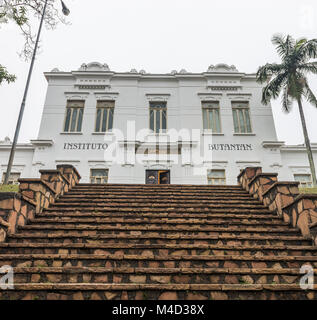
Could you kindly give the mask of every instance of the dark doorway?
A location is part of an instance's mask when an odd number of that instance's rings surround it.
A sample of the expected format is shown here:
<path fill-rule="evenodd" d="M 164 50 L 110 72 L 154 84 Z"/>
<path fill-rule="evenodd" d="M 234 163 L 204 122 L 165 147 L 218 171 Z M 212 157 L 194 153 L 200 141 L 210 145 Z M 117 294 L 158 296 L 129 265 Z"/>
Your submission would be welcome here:
<path fill-rule="evenodd" d="M 146 170 L 146 184 L 170 184 L 170 171 L 168 170 Z"/>

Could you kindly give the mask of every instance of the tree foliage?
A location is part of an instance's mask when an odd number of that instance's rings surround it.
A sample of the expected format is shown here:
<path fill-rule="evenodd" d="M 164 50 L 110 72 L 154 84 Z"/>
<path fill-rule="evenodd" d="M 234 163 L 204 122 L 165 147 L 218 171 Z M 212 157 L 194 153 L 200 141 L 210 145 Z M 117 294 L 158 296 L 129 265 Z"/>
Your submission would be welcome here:
<path fill-rule="evenodd" d="M 11 23 L 9 22 L 16 24 L 21 31 L 25 39 L 24 46 L 20 55 L 27 59 L 32 56 L 36 38 L 36 34 L 38 26 L 37 24 L 31 24 L 34 18 L 40 19 L 44 8 L 45 0 L 0 0 L 0 24 Z M 67 23 L 61 13 L 60 15 L 60 1 L 48 0 L 46 12 L 44 19 L 45 24 L 47 28 L 53 29 L 60 23 Z"/>
<path fill-rule="evenodd" d="M 38 25 L 34 24 L 34 20 L 41 18 L 44 7 L 45 0 L 0 0 L 0 28 L 2 24 L 13 23 L 20 29 L 25 40 L 23 48 L 21 51 L 20 56 L 28 60 L 32 55 L 35 44 Z M 47 28 L 53 29 L 60 23 L 68 24 L 60 13 L 60 1 L 48 0 L 44 21 Z M 8 73 L 5 67 L 0 65 L 0 86 L 3 81 L 7 81 L 9 83 L 15 81 L 16 77 Z"/>
<path fill-rule="evenodd" d="M 0 86 L 4 80 L 5 81 L 8 83 L 13 82 L 14 82 L 16 78 L 16 76 L 8 73 L 7 69 L 1 65 L 0 66 Z"/>
<path fill-rule="evenodd" d="M 260 67 L 257 72 L 257 81 L 260 83 L 267 83 L 262 92 L 262 103 L 266 105 L 270 102 L 271 99 L 275 99 L 282 93 L 282 104 L 284 112 L 290 112 L 293 100 L 300 101 L 304 98 L 306 98 L 308 102 L 317 107 L 317 101 L 316 97 L 310 88 L 308 83 L 307 76 L 309 73 L 313 74 L 317 74 L 317 61 L 311 61 L 309 60 L 317 58 L 317 39 L 308 40 L 305 38 L 294 40 L 290 35 L 284 36 L 278 34 L 273 36 L 272 42 L 276 47 L 277 52 L 281 58 L 281 63 L 268 63 L 265 65 Z"/>

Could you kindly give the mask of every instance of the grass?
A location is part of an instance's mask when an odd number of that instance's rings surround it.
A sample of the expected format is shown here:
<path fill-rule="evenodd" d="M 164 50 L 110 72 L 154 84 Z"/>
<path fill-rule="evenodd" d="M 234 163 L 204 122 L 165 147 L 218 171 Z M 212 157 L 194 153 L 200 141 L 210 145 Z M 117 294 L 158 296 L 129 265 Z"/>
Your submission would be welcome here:
<path fill-rule="evenodd" d="M 0 185 L 0 192 L 18 192 L 19 190 L 19 185 Z"/>
<path fill-rule="evenodd" d="M 300 188 L 299 191 L 300 189 L 300 193 L 306 193 L 313 194 L 311 193 L 316 194 L 317 194 L 317 188 Z"/>

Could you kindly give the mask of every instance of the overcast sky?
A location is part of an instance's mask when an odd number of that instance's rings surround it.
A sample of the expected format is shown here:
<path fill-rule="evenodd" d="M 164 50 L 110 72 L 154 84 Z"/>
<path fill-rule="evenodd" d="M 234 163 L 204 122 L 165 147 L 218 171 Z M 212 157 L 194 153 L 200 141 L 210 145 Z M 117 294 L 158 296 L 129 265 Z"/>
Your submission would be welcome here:
<path fill-rule="evenodd" d="M 212 0 L 64 0 L 72 12 L 68 19 L 72 25 L 59 25 L 54 31 L 43 29 L 41 51 L 35 65 L 20 136 L 20 142 L 37 138 L 47 87 L 43 72 L 50 71 L 56 67 L 64 71 L 77 70 L 81 64 L 96 61 L 108 64 L 113 71 L 129 71 L 133 68 L 142 69 L 152 73 L 164 73 L 184 68 L 190 72 L 205 72 L 210 64 L 225 63 L 236 66 L 240 72 L 255 73 L 258 66 L 270 62 L 279 62 L 270 39 L 274 33 L 292 34 L 295 38 L 304 36 L 308 38 L 317 37 L 317 0 L 296 1 L 292 0 L 266 0 L 261 2 L 252 0 Z M 7 135 L 12 139 L 23 92 L 29 64 L 19 58 L 17 52 L 22 49 L 23 39 L 17 27 L 10 25 L 0 27 L 0 64 L 5 65 L 11 73 L 17 74 L 18 80 L 13 84 L 0 86 L 0 141 Z M 280 103 L 276 100 L 273 104 L 274 117 L 279 139 L 290 144 L 303 143 L 302 131 L 296 105 L 289 115 L 282 114 Z M 310 138 L 312 142 L 317 142 L 317 109 L 308 104 L 304 104 Z M 316 77 L 311 79 L 312 90 L 317 94 L 317 82 Z"/>

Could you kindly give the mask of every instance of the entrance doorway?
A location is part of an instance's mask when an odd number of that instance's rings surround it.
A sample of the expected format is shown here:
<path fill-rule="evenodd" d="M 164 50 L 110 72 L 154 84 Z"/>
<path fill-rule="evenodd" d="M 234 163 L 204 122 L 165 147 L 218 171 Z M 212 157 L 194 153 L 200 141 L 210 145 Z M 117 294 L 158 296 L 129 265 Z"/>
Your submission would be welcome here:
<path fill-rule="evenodd" d="M 170 184 L 170 171 L 168 170 L 146 170 L 146 184 Z"/>

